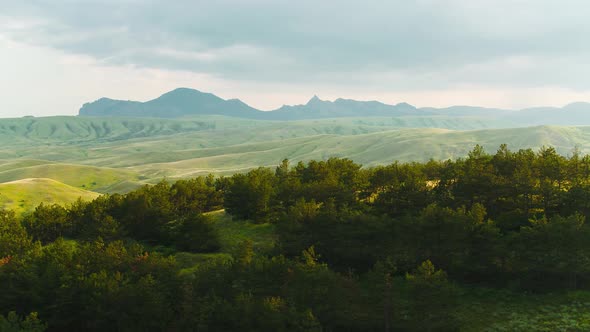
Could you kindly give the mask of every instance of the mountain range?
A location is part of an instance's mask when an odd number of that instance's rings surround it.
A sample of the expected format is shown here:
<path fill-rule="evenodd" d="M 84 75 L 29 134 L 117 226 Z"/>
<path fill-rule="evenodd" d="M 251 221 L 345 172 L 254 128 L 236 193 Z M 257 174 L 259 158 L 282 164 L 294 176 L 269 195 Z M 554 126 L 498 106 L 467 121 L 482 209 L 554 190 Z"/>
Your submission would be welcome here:
<path fill-rule="evenodd" d="M 262 111 L 251 107 L 238 99 L 232 99 L 226 100 L 212 94 L 186 88 L 178 88 L 150 101 L 144 102 L 116 100 L 106 98 L 102 98 L 94 102 L 84 104 L 80 110 L 78 115 L 87 116 L 111 116 L 171 118 L 186 117 L 201 115 L 219 115 L 242 118 L 264 120 L 298 120 L 320 118 L 367 116 L 396 116 L 428 114 L 428 112 L 421 112 L 411 105 L 404 103 L 393 105 L 389 105 L 375 101 L 359 101 L 343 99 L 338 99 L 334 102 L 321 100 L 315 95 L 306 105 L 285 106 L 273 111 Z"/>
<path fill-rule="evenodd" d="M 360 101 L 339 98 L 334 101 L 326 101 L 314 96 L 306 104 L 291 106 L 286 105 L 272 111 L 262 111 L 252 107 L 237 99 L 223 99 L 213 94 L 186 88 L 178 88 L 150 101 L 144 102 L 118 100 L 103 98 L 83 105 L 79 112 L 79 116 L 88 116 L 174 118 L 192 117 L 206 115 L 219 115 L 238 118 L 265 120 L 297 120 L 350 117 L 472 117 L 501 122 L 500 127 L 513 127 L 537 125 L 590 125 L 590 103 L 579 102 L 560 107 L 539 107 L 515 110 L 466 106 L 454 106 L 446 108 L 438 108 L 428 107 L 418 108 L 406 103 L 391 105 L 375 101 Z"/>

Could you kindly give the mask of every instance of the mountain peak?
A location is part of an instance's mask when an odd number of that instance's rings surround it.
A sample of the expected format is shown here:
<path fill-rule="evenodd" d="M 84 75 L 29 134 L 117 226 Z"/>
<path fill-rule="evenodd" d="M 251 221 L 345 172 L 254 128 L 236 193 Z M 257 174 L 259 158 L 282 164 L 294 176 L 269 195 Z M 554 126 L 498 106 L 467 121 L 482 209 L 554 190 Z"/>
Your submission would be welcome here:
<path fill-rule="evenodd" d="M 194 91 L 199 92 L 201 91 L 191 88 L 183 87 L 179 87 L 167 92 L 170 93 L 174 93 L 183 92 Z"/>
<path fill-rule="evenodd" d="M 307 105 L 309 105 L 321 102 L 322 100 L 316 95 L 315 95 L 308 101 Z"/>
<path fill-rule="evenodd" d="M 165 93 L 159 97 L 165 97 L 163 96 L 169 97 L 173 97 L 191 95 L 210 95 L 207 93 L 205 93 L 195 89 L 190 88 L 180 87 Z"/>
<path fill-rule="evenodd" d="M 396 107 L 401 108 L 408 110 L 416 110 L 418 109 L 414 106 L 410 104 L 405 102 L 402 102 L 395 105 Z"/>

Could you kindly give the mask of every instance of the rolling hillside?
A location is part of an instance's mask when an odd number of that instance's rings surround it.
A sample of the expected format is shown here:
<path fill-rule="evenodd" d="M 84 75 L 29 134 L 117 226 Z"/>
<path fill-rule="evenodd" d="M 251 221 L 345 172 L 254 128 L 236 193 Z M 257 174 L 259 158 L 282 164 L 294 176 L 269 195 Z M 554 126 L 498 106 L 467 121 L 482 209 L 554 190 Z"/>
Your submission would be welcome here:
<path fill-rule="evenodd" d="M 180 133 L 211 129 L 215 126 L 214 118 L 207 121 L 187 120 L 180 121 L 160 119 L 122 118 L 103 118 L 56 116 L 52 117 L 35 118 L 31 117 L 8 119 L 0 119 L 0 142 L 11 146 L 54 143 L 67 144 L 77 144 L 85 142 L 97 143 L 98 142 L 124 140 L 134 138 L 161 136 Z"/>
<path fill-rule="evenodd" d="M 0 207 L 7 209 L 11 209 L 18 213 L 26 212 L 32 210 L 41 203 L 50 204 L 58 203 L 60 204 L 71 203 L 80 198 L 84 200 L 92 200 L 100 195 L 94 192 L 79 189 L 59 182 L 51 179 L 43 178 L 30 178 L 4 183 L 0 183 Z"/>
<path fill-rule="evenodd" d="M 166 175 L 170 177 L 185 177 L 210 173 L 227 174 L 244 171 L 259 166 L 275 166 L 283 159 L 287 158 L 294 162 L 333 157 L 346 157 L 367 166 L 391 163 L 397 160 L 404 161 L 424 161 L 430 159 L 453 159 L 465 156 L 477 144 L 483 145 L 489 152 L 494 152 L 500 144 L 507 143 L 511 149 L 530 148 L 537 149 L 543 146 L 553 146 L 564 155 L 570 154 L 576 146 L 583 152 L 590 152 L 590 127 L 567 128 L 563 127 L 534 127 L 522 129 L 487 130 L 467 131 L 454 131 L 439 129 L 415 129 L 397 130 L 357 135 L 342 135 L 326 134 L 297 138 L 260 142 L 252 142 L 221 147 L 178 151 L 183 153 L 183 158 L 171 158 L 172 154 L 153 154 L 153 163 L 133 166 L 134 170 L 141 174 Z"/>
<path fill-rule="evenodd" d="M 47 146 L 49 144 L 59 144 L 63 146 L 83 144 L 91 144 L 168 136 L 186 133 L 203 132 L 211 132 L 224 134 L 245 133 L 249 136 L 256 133 L 253 128 L 265 127 L 274 130 L 274 136 L 289 137 L 323 133 L 356 134 L 403 128 L 438 128 L 460 130 L 509 127 L 510 123 L 500 120 L 496 121 L 475 117 L 452 117 L 440 115 L 423 116 L 375 117 L 364 118 L 360 117 L 336 118 L 295 121 L 276 121 L 252 120 L 210 115 L 181 119 L 127 118 L 109 117 L 80 117 L 64 116 L 33 118 L 0 119 L 0 155 L 18 155 L 19 151 L 13 147 Z"/>
<path fill-rule="evenodd" d="M 246 171 L 255 167 L 278 165 L 282 159 L 287 158 L 294 162 L 333 157 L 349 158 L 366 166 L 385 164 L 395 161 L 422 161 L 430 159 L 452 159 L 464 156 L 478 143 L 490 152 L 494 152 L 504 142 L 512 149 L 529 148 L 537 149 L 544 145 L 553 146 L 564 155 L 570 154 L 575 146 L 585 153 L 590 153 L 590 127 L 541 126 L 522 128 L 489 129 L 489 123 L 479 118 L 462 118 L 439 116 L 418 117 L 412 116 L 400 117 L 338 118 L 297 121 L 272 121 L 248 120 L 218 116 L 205 116 L 186 120 L 65 117 L 10 119 L 0 120 L 0 183 L 19 184 L 20 179 L 47 178 L 76 190 L 87 190 L 100 193 L 124 193 L 144 184 L 156 182 L 164 178 L 172 179 L 197 176 L 211 173 L 223 175 Z"/>
<path fill-rule="evenodd" d="M 19 161 L 0 162 L 0 183 L 9 182 L 29 178 L 49 178 L 79 189 L 83 189 L 103 193 L 109 192 L 111 186 L 123 183 L 136 183 L 135 187 L 139 185 L 139 176 L 133 172 L 121 169 L 115 169 L 111 168 L 48 162 L 37 160 L 17 160 Z"/>

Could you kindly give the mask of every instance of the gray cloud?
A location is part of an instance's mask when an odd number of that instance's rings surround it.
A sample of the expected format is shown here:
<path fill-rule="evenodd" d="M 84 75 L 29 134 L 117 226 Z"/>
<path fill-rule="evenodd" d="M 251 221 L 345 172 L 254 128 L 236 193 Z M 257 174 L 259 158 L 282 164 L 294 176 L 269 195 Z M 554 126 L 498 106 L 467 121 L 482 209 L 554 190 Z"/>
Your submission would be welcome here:
<path fill-rule="evenodd" d="M 106 64 L 131 64 L 141 67 L 182 70 L 212 74 L 226 79 L 266 82 L 277 82 L 386 85 L 396 89 L 415 89 L 467 84 L 509 85 L 530 87 L 552 85 L 575 89 L 590 89 L 588 58 L 590 54 L 590 5 L 585 1 L 506 0 L 392 1 L 346 1 L 223 0 L 209 1 L 103 0 L 97 1 L 63 0 L 7 1 L 0 5 L 0 32 L 18 41 L 55 48 L 66 52 L 91 56 Z"/>

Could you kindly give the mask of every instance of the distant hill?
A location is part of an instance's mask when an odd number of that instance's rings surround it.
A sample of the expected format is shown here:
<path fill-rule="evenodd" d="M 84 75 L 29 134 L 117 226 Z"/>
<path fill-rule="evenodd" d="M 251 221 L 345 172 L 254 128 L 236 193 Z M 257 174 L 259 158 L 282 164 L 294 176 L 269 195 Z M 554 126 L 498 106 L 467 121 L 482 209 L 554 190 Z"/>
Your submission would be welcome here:
<path fill-rule="evenodd" d="M 215 125 L 214 121 L 161 119 L 118 117 L 103 116 L 98 118 L 93 117 L 54 116 L 49 117 L 0 119 L 0 144 L 13 144 L 21 142 L 28 145 L 33 141 L 38 143 L 61 142 L 65 144 L 72 144 L 84 142 L 90 142 L 95 143 L 103 141 L 112 141 L 154 136 L 159 136 L 212 129 Z"/>
<path fill-rule="evenodd" d="M 251 107 L 237 99 L 226 100 L 209 93 L 204 93 L 197 90 L 184 88 L 178 88 L 163 95 L 158 98 L 145 102 L 115 100 L 106 98 L 102 98 L 94 102 L 84 104 L 80 110 L 78 115 L 87 116 L 115 116 L 140 117 L 173 118 L 200 115 L 220 115 L 236 117 L 254 118 L 258 118 L 262 112 Z"/>
<path fill-rule="evenodd" d="M 510 114 L 509 119 L 516 123 L 525 123 L 528 125 L 565 125 L 569 126 L 582 125 L 586 125 L 590 124 L 590 103 L 579 102 L 569 104 L 561 108 L 553 107 L 539 107 L 526 109 Z"/>
<path fill-rule="evenodd" d="M 182 118 L 209 115 L 218 115 L 246 119 L 287 121 L 328 118 L 357 117 L 432 117 L 440 116 L 459 118 L 478 118 L 484 121 L 492 121 L 492 126 L 497 128 L 542 125 L 590 125 L 590 103 L 573 103 L 561 108 L 555 107 L 539 107 L 520 110 L 512 110 L 467 106 L 454 106 L 446 108 L 436 108 L 428 107 L 418 108 L 406 103 L 391 105 L 375 101 L 360 101 L 339 98 L 334 101 L 326 101 L 314 96 L 305 105 L 285 106 L 273 111 L 261 111 L 250 106 L 237 99 L 225 100 L 212 94 L 186 88 L 179 88 L 148 102 L 126 101 L 102 98 L 94 102 L 84 104 L 79 112 L 79 116 L 112 117 L 129 117 Z"/>
<path fill-rule="evenodd" d="M 386 164 L 395 161 L 423 161 L 432 158 L 439 160 L 464 156 L 476 144 L 481 144 L 492 153 L 503 142 L 513 149 L 553 146 L 564 155 L 571 153 L 576 146 L 583 153 L 590 153 L 590 127 L 541 126 L 524 128 L 494 128 L 501 123 L 474 117 L 417 116 L 313 119 L 297 121 L 265 121 L 226 117 L 203 116 L 200 122 L 214 124 L 204 131 L 198 126 L 190 131 L 180 125 L 184 122 L 191 123 L 191 119 L 141 119 L 82 117 L 36 118 L 30 131 L 31 119 L 0 120 L 0 127 L 8 128 L 12 134 L 0 135 L 0 182 L 36 177 L 50 178 L 83 189 L 106 193 L 125 192 L 140 185 L 157 181 L 163 178 L 182 178 L 211 173 L 228 174 L 245 171 L 254 167 L 276 165 L 286 157 L 293 162 L 334 157 L 346 157 L 366 165 Z M 136 126 L 141 134 L 121 134 Z M 56 125 L 53 135 L 43 129 Z M 116 121 L 125 122 L 127 126 L 119 125 Z"/>
<path fill-rule="evenodd" d="M 317 96 L 313 96 L 306 105 L 284 106 L 274 111 L 266 112 L 265 116 L 269 119 L 284 120 L 295 120 L 319 118 L 354 117 L 362 116 L 365 117 L 389 117 L 426 115 L 433 114 L 428 112 L 420 111 L 413 106 L 406 103 L 402 103 L 395 105 L 390 105 L 375 101 L 360 101 L 338 98 L 334 102 L 321 100 Z"/>
<path fill-rule="evenodd" d="M 420 108 L 421 111 L 427 112 L 433 114 L 449 116 L 456 117 L 473 117 L 492 118 L 496 118 L 501 117 L 510 116 L 515 113 L 515 111 L 503 109 L 481 107 L 467 106 L 452 106 L 445 108 L 436 108 L 428 107 Z"/>

